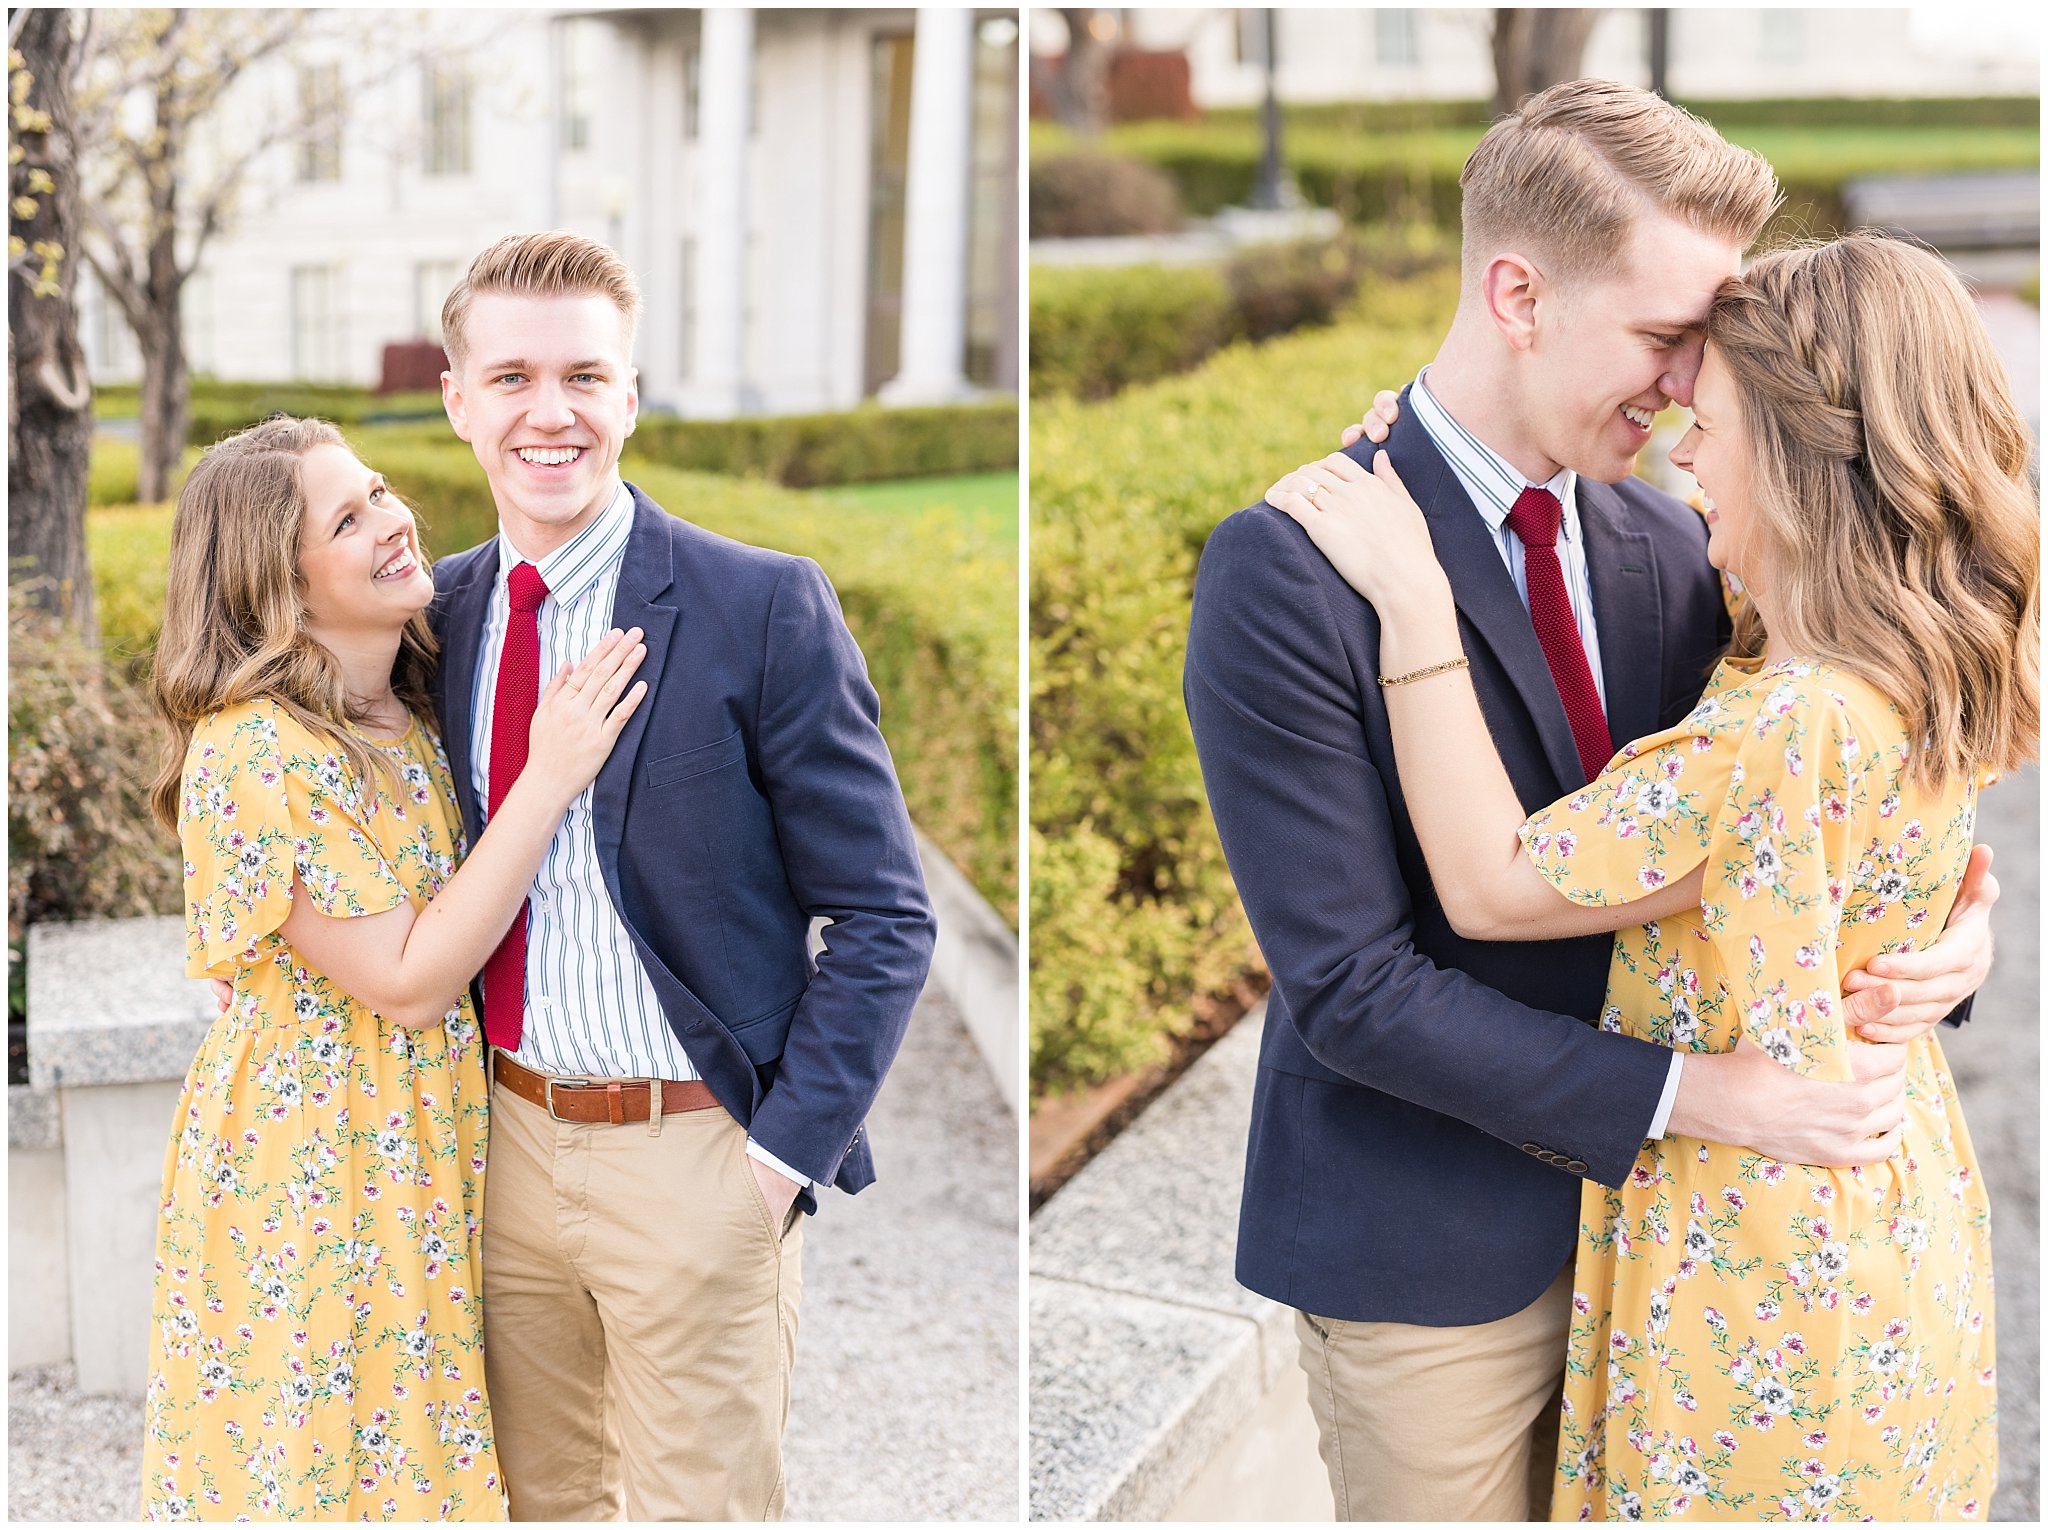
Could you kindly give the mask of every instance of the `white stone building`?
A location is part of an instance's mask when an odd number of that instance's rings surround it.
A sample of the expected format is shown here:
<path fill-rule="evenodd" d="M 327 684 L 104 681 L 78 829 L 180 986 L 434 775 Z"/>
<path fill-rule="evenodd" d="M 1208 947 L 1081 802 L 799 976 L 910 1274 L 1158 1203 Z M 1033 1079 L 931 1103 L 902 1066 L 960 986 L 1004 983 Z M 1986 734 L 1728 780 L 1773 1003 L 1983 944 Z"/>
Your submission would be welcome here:
<path fill-rule="evenodd" d="M 1902 8 L 1692 6 L 1669 8 L 1668 87 L 1675 97 L 1709 99 L 1832 96 L 2026 95 L 2039 93 L 2039 32 L 2031 7 L 1968 0 L 1959 4 Z M 1281 101 L 1302 104 L 1361 100 L 1468 100 L 1490 98 L 1494 84 L 1489 48 L 1490 11 L 1477 8 L 1336 7 L 1278 9 L 1275 86 Z M 1257 105 L 1265 92 L 1263 11 L 1253 9 L 1135 8 L 1112 12 L 1119 35 L 1139 48 L 1187 52 L 1193 99 L 1203 108 Z M 1616 8 L 1603 11 L 1585 54 L 1585 73 L 1639 85 L 1649 85 L 1648 9 Z M 1066 27 L 1056 11 L 1032 11 L 1030 45 L 1041 56 L 1064 51 Z"/>
<path fill-rule="evenodd" d="M 268 152 L 187 290 L 186 335 L 193 370 L 229 379 L 376 382 L 385 344 L 437 336 L 440 301 L 475 252 L 507 232 L 566 227 L 612 243 L 639 276 L 646 304 L 636 352 L 643 406 L 703 417 L 842 409 L 877 395 L 886 402 L 942 401 L 1017 388 L 1018 21 L 1014 8 L 324 12 L 328 40 L 250 72 L 200 140 L 217 154 L 253 124 L 337 96 L 349 104 L 340 130 Z M 88 280 L 82 284 L 87 353 L 98 381 L 133 380 L 139 363 L 118 309 Z"/>

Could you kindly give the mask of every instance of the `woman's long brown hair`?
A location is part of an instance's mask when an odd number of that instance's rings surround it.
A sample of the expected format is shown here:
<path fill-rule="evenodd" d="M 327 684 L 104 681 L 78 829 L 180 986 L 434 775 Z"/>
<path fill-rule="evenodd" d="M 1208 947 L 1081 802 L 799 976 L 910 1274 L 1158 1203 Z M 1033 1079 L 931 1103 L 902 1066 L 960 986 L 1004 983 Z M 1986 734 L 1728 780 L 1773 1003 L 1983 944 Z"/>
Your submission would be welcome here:
<path fill-rule="evenodd" d="M 166 733 L 151 794 L 152 815 L 168 830 L 177 830 L 185 759 L 196 724 L 221 709 L 260 698 L 272 700 L 340 754 L 361 784 L 380 770 L 394 791 L 403 789 L 391 761 L 349 729 L 370 719 L 349 704 L 339 663 L 304 627 L 304 588 L 296 568 L 307 505 L 300 466 L 305 453 L 320 445 L 348 446 L 341 432 L 326 421 L 277 416 L 224 439 L 201 456 L 179 495 L 173 523 L 164 619 L 154 658 L 151 692 Z M 432 725 L 431 681 L 438 648 L 422 611 L 405 625 L 392 678 L 393 692 L 414 715 Z"/>

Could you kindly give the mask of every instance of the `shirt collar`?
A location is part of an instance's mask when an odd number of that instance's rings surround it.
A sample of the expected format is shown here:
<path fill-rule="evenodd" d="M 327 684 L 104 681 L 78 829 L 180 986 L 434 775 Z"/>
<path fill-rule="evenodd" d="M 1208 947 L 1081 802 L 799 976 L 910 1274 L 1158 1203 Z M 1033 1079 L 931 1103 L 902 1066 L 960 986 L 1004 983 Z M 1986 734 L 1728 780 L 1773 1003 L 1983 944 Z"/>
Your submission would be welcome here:
<path fill-rule="evenodd" d="M 564 604 L 582 595 L 611 566 L 619 561 L 632 532 L 632 495 L 621 480 L 615 479 L 614 495 L 597 517 L 571 540 L 534 563 L 552 599 Z M 528 560 L 513 544 L 500 523 L 498 585 L 502 591 L 513 568 Z"/>
<path fill-rule="evenodd" d="M 1545 483 L 1535 486 L 1507 461 L 1451 416 L 1427 388 L 1427 366 L 1416 377 L 1408 402 L 1416 418 L 1468 487 L 1475 490 L 1474 504 L 1491 530 L 1498 535 L 1519 495 L 1527 487 L 1544 487 L 1559 499 L 1563 513 L 1560 536 L 1570 542 L 1578 539 L 1575 471 L 1565 467 Z"/>

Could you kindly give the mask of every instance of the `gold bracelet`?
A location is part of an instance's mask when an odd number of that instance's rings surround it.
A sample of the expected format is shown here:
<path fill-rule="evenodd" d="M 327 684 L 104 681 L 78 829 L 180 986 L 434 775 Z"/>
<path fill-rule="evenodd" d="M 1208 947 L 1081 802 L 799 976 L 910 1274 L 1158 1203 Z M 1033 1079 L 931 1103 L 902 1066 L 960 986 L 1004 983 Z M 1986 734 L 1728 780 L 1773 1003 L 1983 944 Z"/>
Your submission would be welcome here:
<path fill-rule="evenodd" d="M 1469 659 L 1462 655 L 1455 659 L 1418 669 L 1393 677 L 1380 677 L 1378 683 L 1383 688 L 1390 688 L 1434 675 L 1469 667 Z"/>

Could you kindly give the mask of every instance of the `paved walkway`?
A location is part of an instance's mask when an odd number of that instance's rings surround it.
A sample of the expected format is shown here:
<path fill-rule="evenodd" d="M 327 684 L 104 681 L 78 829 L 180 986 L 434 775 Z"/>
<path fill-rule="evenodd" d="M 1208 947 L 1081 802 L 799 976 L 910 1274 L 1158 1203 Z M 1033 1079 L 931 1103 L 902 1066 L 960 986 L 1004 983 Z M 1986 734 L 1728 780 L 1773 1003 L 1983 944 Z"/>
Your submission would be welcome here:
<path fill-rule="evenodd" d="M 926 993 L 872 1118 L 880 1178 L 857 1198 L 831 1192 L 806 1235 L 803 1303 L 788 1437 L 788 1517 L 793 1520 L 1010 1520 L 1018 1515 L 1018 1132 L 958 1016 L 943 996 Z M 9 1376 L 8 1507 L 10 1520 L 135 1520 L 139 1508 L 141 1400 L 80 1396 L 65 1365 Z"/>

